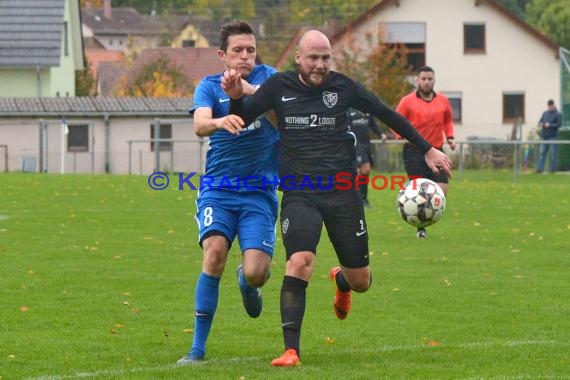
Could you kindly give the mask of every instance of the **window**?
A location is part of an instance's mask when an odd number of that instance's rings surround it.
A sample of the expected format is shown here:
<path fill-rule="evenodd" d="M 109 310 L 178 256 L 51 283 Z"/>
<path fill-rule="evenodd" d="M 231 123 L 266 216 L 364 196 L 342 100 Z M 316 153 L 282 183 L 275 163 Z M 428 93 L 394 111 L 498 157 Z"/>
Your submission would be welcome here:
<path fill-rule="evenodd" d="M 407 61 L 410 67 L 411 71 L 417 71 L 420 67 L 425 66 L 425 44 L 415 43 L 408 43 L 403 45 L 405 45 L 407 49 Z"/>
<path fill-rule="evenodd" d="M 464 24 L 464 53 L 485 53 L 486 48 L 485 24 Z"/>
<path fill-rule="evenodd" d="M 405 46 L 407 50 L 407 61 L 412 71 L 416 71 L 420 67 L 425 65 L 425 59 L 426 49 L 425 45 L 426 39 L 426 27 L 425 23 L 407 22 L 389 22 L 384 24 L 383 25 L 385 35 L 384 37 L 387 44 L 401 44 Z"/>
<path fill-rule="evenodd" d="M 525 111 L 524 107 L 525 99 L 524 93 L 510 92 L 504 92 L 503 95 L 503 123 L 511 123 L 519 121 L 519 120 L 524 122 L 525 118 Z"/>
<path fill-rule="evenodd" d="M 67 148 L 68 152 L 87 152 L 89 149 L 89 126 L 86 124 L 82 124 L 80 125 L 68 125 L 67 140 Z"/>
<path fill-rule="evenodd" d="M 172 124 L 160 124 L 159 130 L 159 134 L 158 138 L 163 139 L 172 139 Z M 172 142 L 158 142 L 160 151 L 172 151 Z M 150 136 L 151 140 L 154 139 L 154 123 L 150 127 Z M 151 151 L 155 151 L 154 141 L 151 141 Z"/>
<path fill-rule="evenodd" d="M 69 56 L 68 33 L 68 24 L 69 23 L 65 22 L 63 24 L 63 40 L 64 54 L 65 56 Z"/>
<path fill-rule="evenodd" d="M 462 94 L 459 92 L 443 92 L 448 98 L 449 101 L 452 109 L 453 115 L 453 119 L 454 123 L 461 123 L 462 121 Z"/>

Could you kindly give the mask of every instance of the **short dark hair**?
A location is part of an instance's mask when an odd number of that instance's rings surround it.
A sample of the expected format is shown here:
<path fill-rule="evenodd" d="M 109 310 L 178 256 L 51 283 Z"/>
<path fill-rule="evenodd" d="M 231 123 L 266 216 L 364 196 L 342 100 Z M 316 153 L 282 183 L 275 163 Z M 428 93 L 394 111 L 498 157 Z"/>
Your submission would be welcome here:
<path fill-rule="evenodd" d="M 225 52 L 228 46 L 228 41 L 229 37 L 233 35 L 248 34 L 255 35 L 252 26 L 247 22 L 243 20 L 233 20 L 233 21 L 223 24 L 220 30 L 220 50 Z"/>
<path fill-rule="evenodd" d="M 435 74 L 434 70 L 429 66 L 422 66 L 418 68 L 417 72 L 418 76 L 421 72 L 430 72 Z"/>
<path fill-rule="evenodd" d="M 550 99 L 549 101 L 548 99 L 547 105 L 549 106 L 553 106 L 554 104 L 554 100 Z"/>

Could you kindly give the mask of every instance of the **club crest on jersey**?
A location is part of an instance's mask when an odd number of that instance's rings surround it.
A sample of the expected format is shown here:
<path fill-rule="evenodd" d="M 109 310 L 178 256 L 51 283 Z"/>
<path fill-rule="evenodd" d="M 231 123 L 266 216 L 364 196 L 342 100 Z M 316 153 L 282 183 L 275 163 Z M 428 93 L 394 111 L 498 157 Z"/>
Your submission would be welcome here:
<path fill-rule="evenodd" d="M 337 93 L 333 93 L 326 91 L 324 92 L 323 93 L 323 101 L 325 105 L 329 108 L 331 108 L 335 106 L 338 100 L 338 95 Z"/>

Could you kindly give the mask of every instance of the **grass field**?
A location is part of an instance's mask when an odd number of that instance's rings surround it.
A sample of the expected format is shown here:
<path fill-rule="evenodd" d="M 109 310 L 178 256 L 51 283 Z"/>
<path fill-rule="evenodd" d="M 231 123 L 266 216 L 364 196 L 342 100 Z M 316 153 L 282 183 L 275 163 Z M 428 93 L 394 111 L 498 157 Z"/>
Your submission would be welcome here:
<path fill-rule="evenodd" d="M 243 309 L 234 273 L 241 256 L 234 246 L 222 284 L 221 297 L 204 365 L 180 368 L 174 365 L 191 344 L 193 323 L 193 290 L 201 265 L 201 253 L 196 242 L 197 230 L 193 219 L 195 192 L 174 190 L 151 191 L 145 177 L 64 175 L 0 174 L 0 379 L 126 378 L 131 379 L 560 379 L 570 379 L 570 175 L 520 175 L 514 185 L 511 171 L 468 172 L 452 183 L 445 217 L 430 229 L 427 241 L 416 240 L 414 231 L 395 214 L 395 191 L 372 191 L 373 209 L 367 210 L 374 286 L 365 294 L 355 294 L 351 313 L 345 321 L 337 320 L 332 310 L 332 288 L 327 272 L 337 262 L 325 233 L 320 243 L 316 272 L 308 289 L 308 305 L 302 333 L 302 366 L 298 368 L 272 368 L 268 363 L 283 351 L 279 314 L 279 293 L 284 264 L 283 246 L 278 238 L 272 278 L 264 288 L 265 308 L 260 319 L 250 320 Z"/>

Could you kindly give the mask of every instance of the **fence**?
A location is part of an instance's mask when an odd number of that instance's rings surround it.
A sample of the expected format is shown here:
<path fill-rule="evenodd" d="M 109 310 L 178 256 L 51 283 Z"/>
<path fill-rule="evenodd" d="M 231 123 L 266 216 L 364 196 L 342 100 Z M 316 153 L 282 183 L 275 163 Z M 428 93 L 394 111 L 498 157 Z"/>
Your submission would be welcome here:
<path fill-rule="evenodd" d="M 0 153 L 0 163 L 1 163 L 3 159 L 3 165 L 0 164 L 0 168 L 2 167 L 4 168 L 4 172 L 8 172 L 9 171 L 8 166 L 8 156 L 9 158 L 8 151 L 8 145 L 3 145 L 5 144 L 1 145 L 0 146 L 0 152 L 4 151 L 3 152 L 3 153 L 4 154 Z"/>
<path fill-rule="evenodd" d="M 158 169 L 164 169 L 163 165 L 171 170 L 176 169 L 180 171 L 199 171 L 203 169 L 203 144 L 208 140 L 195 137 L 192 120 L 175 118 L 150 118 L 128 116 L 109 118 L 91 117 L 87 118 L 27 119 L 0 119 L 0 170 L 48 173 L 103 173 L 124 174 L 136 171 L 149 174 Z M 164 138 L 168 143 L 160 141 L 154 137 Z M 138 162 L 133 155 L 138 154 Z M 154 150 L 155 144 L 160 150 Z"/>
<path fill-rule="evenodd" d="M 199 172 L 204 172 L 204 144 L 209 140 L 201 139 L 190 139 L 186 140 L 166 139 L 158 138 L 160 139 L 136 140 L 127 140 L 128 148 L 128 175 L 133 174 L 133 144 L 143 144 L 147 145 L 154 142 L 154 162 L 153 171 L 184 172 L 194 171 Z M 175 149 L 182 143 L 198 144 L 199 148 L 199 152 L 197 157 L 190 158 L 190 161 L 195 161 L 192 169 L 188 165 L 180 164 L 185 158 L 187 162 L 189 157 L 183 157 L 183 153 L 189 150 L 179 149 Z M 142 175 L 148 165 L 143 163 L 143 150 L 138 150 L 138 174 Z M 169 148 L 167 151 L 161 149 L 162 143 Z M 164 156 L 169 165 L 167 167 L 165 164 Z"/>
<path fill-rule="evenodd" d="M 538 160 L 538 153 L 540 145 L 544 143 L 559 145 L 558 162 L 558 171 L 570 171 L 570 140 L 526 141 L 479 140 L 472 141 L 461 141 L 456 143 L 457 147 L 455 151 L 445 151 L 454 161 L 455 178 L 463 178 L 465 169 L 512 169 L 514 182 L 521 171 L 533 169 L 535 164 Z M 380 140 L 372 140 L 372 148 L 374 156 L 374 168 L 379 171 L 388 172 L 405 171 L 402 157 L 402 147 L 403 141 L 395 141 L 391 140 L 384 142 Z"/>

